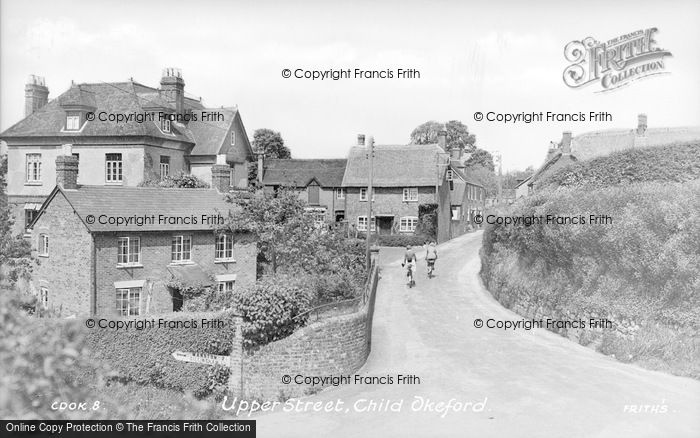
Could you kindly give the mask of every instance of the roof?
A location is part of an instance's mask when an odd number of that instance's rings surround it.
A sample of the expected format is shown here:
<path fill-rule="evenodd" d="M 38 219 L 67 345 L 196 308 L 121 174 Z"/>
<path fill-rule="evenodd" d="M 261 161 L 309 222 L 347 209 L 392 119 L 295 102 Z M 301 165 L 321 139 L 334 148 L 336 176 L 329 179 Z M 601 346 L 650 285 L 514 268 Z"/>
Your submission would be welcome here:
<path fill-rule="evenodd" d="M 341 187 L 348 159 L 271 159 L 265 161 L 263 181 L 263 185 L 278 185 L 298 187 L 306 187 L 314 178 L 321 187 Z"/>
<path fill-rule="evenodd" d="M 233 204 L 226 202 L 223 195 L 212 189 L 201 189 L 142 187 L 79 186 L 77 190 L 66 190 L 56 186 L 44 203 L 39 214 L 31 226 L 39 221 L 44 212 L 56 195 L 60 194 L 64 196 L 91 233 L 111 232 L 176 231 L 212 230 L 215 223 L 206 222 L 207 215 L 220 215 L 226 217 L 234 208 Z M 125 223 L 116 224 L 117 219 Z M 141 226 L 135 221 L 142 220 Z"/>
<path fill-rule="evenodd" d="M 191 155 L 215 155 L 219 154 L 224 143 L 228 138 L 229 129 L 238 113 L 237 108 L 206 108 L 201 111 L 196 112 L 198 116 L 196 121 L 190 121 L 187 126 L 196 140 L 195 146 L 191 152 Z M 223 120 L 219 121 L 211 120 L 203 121 L 203 117 L 201 117 L 202 111 L 211 112 L 218 112 L 223 114 Z"/>
<path fill-rule="evenodd" d="M 449 155 L 436 144 L 420 145 L 411 144 L 407 145 L 375 145 L 373 181 L 374 187 L 436 186 L 442 184 L 443 176 L 449 161 Z M 348 187 L 364 187 L 368 185 L 369 165 L 366 147 L 353 147 L 350 151 L 342 185 Z"/>
<path fill-rule="evenodd" d="M 124 82 L 122 83 L 99 83 L 74 85 L 67 91 L 34 112 L 2 133 L 2 138 L 52 136 L 73 138 L 78 137 L 107 136 L 145 136 L 189 142 L 193 142 L 193 138 L 186 132 L 187 128 L 179 123 L 172 123 L 171 133 L 162 133 L 155 122 L 136 122 L 118 123 L 108 120 L 100 121 L 99 113 L 128 115 L 133 113 L 140 114 L 146 113 L 144 106 L 148 107 L 150 94 L 158 91 L 134 82 Z M 62 132 L 65 125 L 65 106 L 77 105 L 93 107 L 97 116 L 95 120 L 86 122 L 80 131 L 70 131 Z M 173 109 L 170 104 L 164 109 Z M 162 101 L 157 103 L 158 107 L 163 105 Z"/>
<path fill-rule="evenodd" d="M 614 129 L 589 132 L 573 137 L 571 146 L 572 152 L 577 158 L 583 160 L 603 155 L 607 155 L 615 151 L 626 149 L 633 147 L 666 145 L 677 142 L 694 141 L 700 139 L 700 126 L 688 127 L 648 128 L 642 136 L 638 135 L 635 129 Z"/>
<path fill-rule="evenodd" d="M 566 166 L 577 160 L 577 158 L 571 154 L 562 154 L 559 150 L 537 170 L 527 181 L 527 186 L 532 186 L 536 183 L 538 179 L 542 178 L 543 174 L 551 172 L 558 169 Z"/>
<path fill-rule="evenodd" d="M 523 185 L 528 183 L 531 179 L 533 175 L 530 175 L 515 186 L 515 190 L 516 189 Z"/>
<path fill-rule="evenodd" d="M 466 169 L 462 169 L 452 166 L 451 167 L 451 168 L 456 175 L 463 181 L 472 185 L 478 186 L 483 188 L 483 186 L 480 182 L 473 178 L 467 173 Z"/>

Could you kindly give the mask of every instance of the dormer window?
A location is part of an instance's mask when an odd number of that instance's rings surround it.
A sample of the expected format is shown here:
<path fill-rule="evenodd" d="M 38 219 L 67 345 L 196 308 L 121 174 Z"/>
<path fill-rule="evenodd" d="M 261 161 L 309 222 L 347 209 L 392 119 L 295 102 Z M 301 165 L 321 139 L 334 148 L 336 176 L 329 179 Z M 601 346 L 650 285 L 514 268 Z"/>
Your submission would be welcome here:
<path fill-rule="evenodd" d="M 161 124 L 160 129 L 165 133 L 170 133 L 171 131 L 171 123 L 170 119 L 166 117 L 161 120 Z"/>
<path fill-rule="evenodd" d="M 80 128 L 80 116 L 77 114 L 69 114 L 66 118 L 66 130 L 69 131 L 78 131 Z"/>

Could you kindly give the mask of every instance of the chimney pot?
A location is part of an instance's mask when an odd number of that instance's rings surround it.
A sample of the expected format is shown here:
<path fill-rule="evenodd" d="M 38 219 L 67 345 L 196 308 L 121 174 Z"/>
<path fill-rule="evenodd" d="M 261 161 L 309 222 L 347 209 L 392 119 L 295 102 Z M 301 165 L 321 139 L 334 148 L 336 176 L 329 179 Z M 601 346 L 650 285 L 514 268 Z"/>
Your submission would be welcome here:
<path fill-rule="evenodd" d="M 28 116 L 45 105 L 48 101 L 49 90 L 46 86 L 44 77 L 34 75 L 30 75 L 25 86 L 25 117 Z"/>
<path fill-rule="evenodd" d="M 365 146 L 365 135 L 363 134 L 358 134 L 357 137 L 357 145 L 363 147 Z"/>
<path fill-rule="evenodd" d="M 182 77 L 181 69 L 171 67 L 163 69 L 161 81 L 161 89 L 166 100 L 170 103 L 174 104 L 176 109 L 177 114 L 183 114 L 184 108 L 184 91 L 185 83 Z"/>

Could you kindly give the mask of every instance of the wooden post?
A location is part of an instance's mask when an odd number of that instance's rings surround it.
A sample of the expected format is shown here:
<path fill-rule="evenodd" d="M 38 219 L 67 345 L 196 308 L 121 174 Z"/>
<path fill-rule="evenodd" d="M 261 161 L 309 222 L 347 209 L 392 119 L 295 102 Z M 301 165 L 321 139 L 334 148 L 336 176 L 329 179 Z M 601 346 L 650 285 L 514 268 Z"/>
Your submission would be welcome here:
<path fill-rule="evenodd" d="M 373 167 L 374 145 L 374 140 L 373 136 L 369 136 L 367 146 L 369 165 L 369 173 L 367 193 L 368 211 L 367 221 L 366 240 L 366 261 L 368 271 L 371 267 L 371 257 L 370 253 L 371 239 L 372 210 L 373 196 Z"/>

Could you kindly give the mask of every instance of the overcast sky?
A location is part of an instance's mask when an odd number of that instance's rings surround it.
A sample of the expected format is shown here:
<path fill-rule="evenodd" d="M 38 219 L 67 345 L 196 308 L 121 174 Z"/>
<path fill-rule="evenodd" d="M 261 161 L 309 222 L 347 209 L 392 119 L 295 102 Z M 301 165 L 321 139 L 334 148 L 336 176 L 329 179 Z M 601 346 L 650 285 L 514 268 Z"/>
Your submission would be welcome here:
<path fill-rule="evenodd" d="M 262 127 L 279 130 L 296 158 L 344 157 L 359 132 L 375 136 L 377 144 L 406 143 L 413 128 L 426 120 L 460 120 L 467 124 L 481 148 L 501 151 L 506 170 L 541 164 L 550 140 L 558 140 L 565 129 L 577 134 L 592 130 L 635 127 L 638 112 L 648 113 L 649 127 L 700 125 L 700 2 L 626 1 L 589 1 L 585 2 L 417 1 L 376 2 L 280 1 L 37 1 L 0 2 L 0 129 L 4 130 L 23 117 L 24 85 L 29 74 L 45 76 L 51 99 L 69 88 L 71 82 L 119 82 L 131 78 L 146 85 L 158 86 L 163 66 L 181 67 L 189 95 L 201 96 L 209 107 L 238 105 L 249 136 Z M 669 74 L 648 78 L 611 93 L 594 93 L 599 87 L 570 89 L 562 82 L 562 72 L 568 64 L 563 54 L 566 43 L 591 36 L 601 41 L 649 27 L 658 27 L 657 44 L 674 55 L 665 61 Z M 475 111 L 507 113 L 525 111 L 579 112 L 606 111 L 613 115 L 613 123 L 546 123 L 509 125 L 473 120 Z M 341 68 L 382 69 L 414 68 L 420 70 L 421 79 L 314 81 L 282 78 L 282 69 L 316 69 Z"/>

